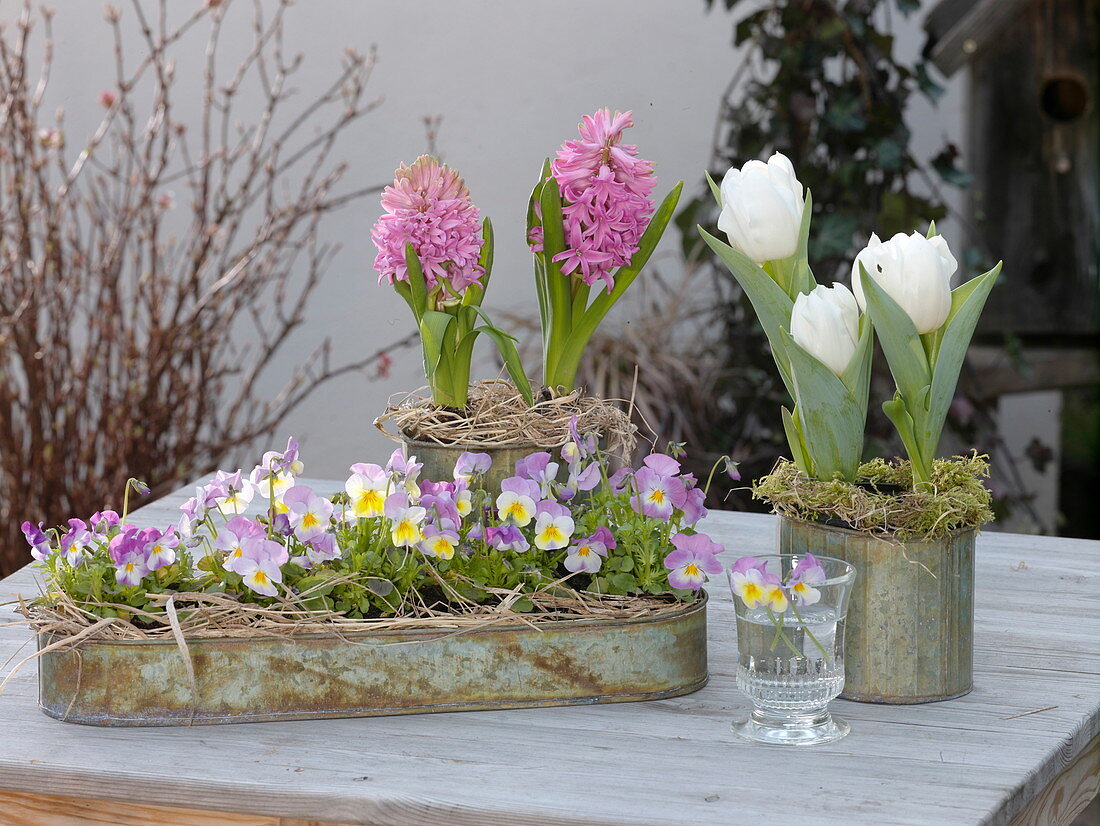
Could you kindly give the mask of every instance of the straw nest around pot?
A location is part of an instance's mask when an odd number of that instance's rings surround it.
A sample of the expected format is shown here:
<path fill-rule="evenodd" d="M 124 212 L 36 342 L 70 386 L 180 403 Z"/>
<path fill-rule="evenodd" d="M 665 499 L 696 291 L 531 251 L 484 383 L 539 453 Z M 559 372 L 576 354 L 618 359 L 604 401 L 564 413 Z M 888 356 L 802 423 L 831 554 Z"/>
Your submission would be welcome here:
<path fill-rule="evenodd" d="M 607 451 L 621 459 L 632 455 L 637 439 L 637 431 L 628 413 L 610 401 L 586 396 L 580 388 L 566 395 L 537 399 L 535 405 L 529 407 L 514 386 L 506 381 L 499 379 L 479 382 L 470 388 L 467 406 L 462 410 L 435 405 L 423 388 L 408 394 L 393 397 L 384 414 L 375 420 L 375 426 L 390 438 L 397 438 L 385 428 L 391 422 L 400 437 L 443 445 L 467 445 L 483 447 L 501 447 L 530 444 L 549 450 L 563 446 L 570 438 L 569 423 L 576 416 L 578 431 L 583 435 L 594 434 L 603 441 Z"/>

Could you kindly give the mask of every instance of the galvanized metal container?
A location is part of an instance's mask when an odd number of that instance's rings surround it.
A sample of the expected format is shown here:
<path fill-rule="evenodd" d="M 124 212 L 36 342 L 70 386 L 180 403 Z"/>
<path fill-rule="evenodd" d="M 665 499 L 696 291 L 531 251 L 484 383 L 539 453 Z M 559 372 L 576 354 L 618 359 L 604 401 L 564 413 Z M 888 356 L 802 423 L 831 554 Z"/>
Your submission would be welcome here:
<path fill-rule="evenodd" d="M 779 546 L 780 553 L 811 553 L 840 558 L 855 566 L 857 573 L 847 617 L 845 652 L 845 686 L 842 698 L 860 701 L 899 704 L 923 703 L 950 699 L 968 693 L 973 687 L 973 597 L 975 529 L 962 530 L 938 540 L 902 542 L 833 526 L 780 517 Z"/>
<path fill-rule="evenodd" d="M 349 717 L 635 701 L 666 698 L 691 693 L 707 683 L 706 595 L 695 602 L 661 616 L 619 620 L 570 620 L 465 629 L 401 630 L 279 638 L 204 638 L 187 642 L 196 680 L 192 688 L 182 653 L 173 640 L 139 641 L 84 641 L 75 648 L 55 649 L 39 656 L 39 704 L 47 715 L 70 722 L 107 726 L 162 726 Z M 55 639 L 39 634 L 40 650 Z"/>
<path fill-rule="evenodd" d="M 484 480 L 486 489 L 490 491 L 499 491 L 499 487 L 504 478 L 514 475 L 515 463 L 531 454 L 545 449 L 533 444 L 490 446 L 473 444 L 461 445 L 444 445 L 432 442 L 417 441 L 402 435 L 401 439 L 409 455 L 415 455 L 423 465 L 422 476 L 433 481 L 448 480 L 452 479 L 455 462 L 461 454 L 468 451 L 486 453 L 492 457 L 493 463 Z"/>

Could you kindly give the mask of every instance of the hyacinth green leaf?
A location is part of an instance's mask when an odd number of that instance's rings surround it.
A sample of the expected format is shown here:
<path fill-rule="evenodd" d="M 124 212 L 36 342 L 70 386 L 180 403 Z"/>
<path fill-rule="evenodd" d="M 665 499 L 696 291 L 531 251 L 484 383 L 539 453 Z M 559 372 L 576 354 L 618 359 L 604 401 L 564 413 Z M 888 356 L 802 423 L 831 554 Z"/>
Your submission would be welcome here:
<path fill-rule="evenodd" d="M 808 477 L 813 478 L 814 471 L 807 453 L 802 434 L 797 423 L 788 408 L 781 407 L 782 421 L 787 440 L 792 453 L 792 458 L 797 468 Z"/>
<path fill-rule="evenodd" d="M 514 384 L 529 407 L 534 405 L 533 391 L 524 370 L 515 339 L 500 329 L 492 326 L 481 326 L 473 329 L 472 334 L 484 334 L 492 338 L 508 372 Z"/>
<path fill-rule="evenodd" d="M 462 304 L 467 305 L 480 306 L 482 302 L 490 280 L 494 257 L 494 237 L 492 225 L 490 220 L 487 216 L 483 222 L 482 227 L 483 243 L 478 262 L 483 272 L 479 285 L 475 284 L 468 287 L 463 297 Z"/>
<path fill-rule="evenodd" d="M 998 263 L 993 269 L 957 288 L 952 295 L 952 310 L 944 326 L 933 370 L 933 376 L 927 416 L 920 434 L 922 449 L 929 460 L 934 457 L 945 420 L 956 389 L 960 371 L 976 326 L 987 299 L 1001 271 L 1002 264 Z"/>
<path fill-rule="evenodd" d="M 548 384 L 553 387 L 560 386 L 571 388 L 585 347 L 598 326 L 609 311 L 622 296 L 652 255 L 675 211 L 683 186 L 682 180 L 669 193 L 657 208 L 639 242 L 639 247 L 628 265 L 618 268 L 614 275 L 614 285 L 610 293 L 600 287 L 588 307 L 573 324 L 573 329 L 554 363 L 553 370 L 547 371 Z M 588 292 L 582 293 L 586 299 Z"/>
<path fill-rule="evenodd" d="M 794 398 L 794 387 L 790 375 L 789 360 L 785 352 L 779 332 L 781 328 L 789 326 L 794 302 L 768 274 L 744 254 L 718 239 L 699 226 L 699 231 L 704 240 L 723 261 L 744 290 L 755 310 L 772 348 L 774 358 L 787 391 Z"/>
<path fill-rule="evenodd" d="M 418 258 L 411 242 L 406 242 L 405 256 L 410 292 L 417 321 L 420 322 L 423 314 L 427 307 L 427 290 L 425 278 Z"/>
<path fill-rule="evenodd" d="M 548 338 L 552 344 L 547 354 L 550 358 L 544 362 L 544 372 L 547 377 L 553 375 L 557 360 L 561 355 L 555 351 L 568 338 L 572 321 L 571 293 L 569 279 L 561 273 L 561 264 L 552 260 L 565 249 L 561 199 L 559 188 L 552 179 L 541 189 L 540 198 L 543 233 L 543 249 L 540 254 L 546 283 L 549 329 L 543 328 L 544 339 Z"/>
<path fill-rule="evenodd" d="M 396 292 L 408 305 L 412 311 L 415 319 L 419 321 L 420 311 L 421 308 L 416 305 L 412 297 L 411 288 L 408 282 L 395 280 L 393 285 Z"/>
<path fill-rule="evenodd" d="M 722 201 L 720 184 L 716 183 L 708 171 L 705 171 L 705 176 L 711 192 L 720 211 L 722 208 Z"/>
<path fill-rule="evenodd" d="M 483 333 L 492 338 L 508 372 L 517 388 L 528 405 L 533 406 L 534 402 L 533 393 L 529 380 L 523 368 L 522 362 L 516 345 L 517 339 L 493 324 L 487 314 L 479 308 L 474 308 L 485 324 L 473 330 L 474 334 Z"/>
<path fill-rule="evenodd" d="M 859 272 L 866 302 L 867 309 L 897 385 L 906 400 L 915 400 L 920 390 L 931 383 L 931 374 L 924 347 L 913 323 L 908 315 L 867 271 L 861 261 Z"/>
<path fill-rule="evenodd" d="M 543 166 L 541 175 L 539 180 L 533 188 L 528 207 L 526 225 L 526 237 L 529 238 L 532 229 L 540 223 L 535 207 L 536 204 L 540 202 L 542 188 L 551 174 L 550 160 L 546 159 Z"/>
<path fill-rule="evenodd" d="M 796 389 L 796 411 L 806 450 L 811 460 L 816 478 L 827 480 L 838 474 L 847 481 L 854 481 L 862 457 L 866 412 L 866 405 L 859 403 L 838 376 L 794 341 L 784 327 L 779 331 L 785 351 L 789 355 L 792 375 Z"/>
<path fill-rule="evenodd" d="M 454 322 L 454 317 L 446 313 L 433 310 L 428 310 L 422 314 L 419 326 L 424 351 L 427 377 L 430 383 L 434 384 L 434 378 L 441 362 L 449 329 Z"/>
<path fill-rule="evenodd" d="M 580 279 L 574 278 L 571 286 L 573 290 L 572 303 L 572 327 L 578 325 L 586 312 L 588 308 L 591 287 Z M 597 285 L 598 289 L 606 292 L 606 288 L 601 280 Z"/>

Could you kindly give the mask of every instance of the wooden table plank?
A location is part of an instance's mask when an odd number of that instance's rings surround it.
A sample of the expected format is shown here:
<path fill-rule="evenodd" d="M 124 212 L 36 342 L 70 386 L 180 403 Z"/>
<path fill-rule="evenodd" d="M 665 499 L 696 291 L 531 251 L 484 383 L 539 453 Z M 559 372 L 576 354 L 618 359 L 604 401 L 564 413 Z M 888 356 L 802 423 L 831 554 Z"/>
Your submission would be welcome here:
<path fill-rule="evenodd" d="M 694 695 L 652 703 L 170 729 L 103 729 L 60 723 L 37 711 L 35 665 L 18 674 L 0 699 L 0 789 L 201 809 L 381 826 L 531 824 L 538 826 L 712 824 L 746 823 L 768 813 L 772 817 L 811 817 L 814 824 L 1005 824 L 1043 804 L 1040 794 L 1065 771 L 1087 788 L 1092 769 L 1089 747 L 1100 730 L 1100 542 L 988 533 L 979 537 L 976 581 L 975 692 L 958 700 L 922 706 L 880 706 L 837 701 L 833 709 L 852 723 L 852 735 L 837 743 L 800 751 L 747 744 L 732 737 L 730 721 L 747 714 L 749 703 L 735 690 L 735 631 L 729 596 L 716 582 L 708 617 L 712 682 Z M 771 516 L 719 513 L 708 518 L 705 529 L 728 548 L 727 558 L 774 548 L 776 526 Z M 1 624 L 14 617 L 0 608 L 0 662 L 29 642 L 27 628 Z M 187 494 L 183 491 L 140 510 L 133 521 L 145 524 L 166 520 Z M 29 568 L 0 582 L 0 596 L 37 591 Z M 336 490 L 340 484 L 326 481 L 317 487 Z"/>

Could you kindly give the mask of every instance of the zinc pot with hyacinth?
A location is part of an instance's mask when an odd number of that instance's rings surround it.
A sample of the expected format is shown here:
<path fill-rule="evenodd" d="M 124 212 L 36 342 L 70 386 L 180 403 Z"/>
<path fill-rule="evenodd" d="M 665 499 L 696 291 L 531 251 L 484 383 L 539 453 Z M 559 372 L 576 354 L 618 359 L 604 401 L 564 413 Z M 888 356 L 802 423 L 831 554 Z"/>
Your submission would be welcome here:
<path fill-rule="evenodd" d="M 525 409 L 533 404 L 532 390 L 521 365 L 514 338 L 493 324 L 481 307 L 491 275 L 494 245 L 492 226 L 487 217 L 483 222 L 459 173 L 426 154 L 409 166 L 399 166 L 393 184 L 384 190 L 381 201 L 384 212 L 371 232 L 378 251 L 375 262 L 380 284 L 388 282 L 409 305 L 420 333 L 429 398 L 410 398 L 394 412 L 401 440 L 428 466 L 428 473 L 439 476 L 453 466 L 458 456 L 468 448 L 478 447 L 494 454 L 495 477 L 487 481 L 498 484 L 504 469 L 538 448 L 530 440 L 499 439 L 500 433 L 480 433 L 467 426 L 471 367 L 475 342 L 482 334 L 492 339 L 513 383 L 492 383 L 489 388 Z"/>
<path fill-rule="evenodd" d="M 463 453 L 442 480 L 425 478 L 423 466 L 398 448 L 386 464 L 354 463 L 340 491 L 321 490 L 300 480 L 304 469 L 293 440 L 283 453 L 269 452 L 250 473 L 220 471 L 173 515 L 152 528 L 133 525 L 126 506 L 50 529 L 28 522 L 22 526 L 45 586 L 23 609 L 39 640 L 40 705 L 51 717 L 97 725 L 182 725 L 640 700 L 688 694 L 707 681 L 705 580 L 721 570 L 719 545 L 695 528 L 705 514 L 705 492 L 671 455 L 652 453 L 637 467 L 611 472 L 595 441 L 572 427 L 560 453 L 536 452 L 514 466 L 495 489 L 483 484 L 494 460 L 485 453 Z"/>
<path fill-rule="evenodd" d="M 848 614 L 844 698 L 887 703 L 917 703 L 948 699 L 972 690 L 974 540 L 979 527 L 992 519 L 985 456 L 936 458 L 940 437 L 971 336 L 1000 266 L 951 290 L 950 281 L 958 266 L 945 240 L 931 227 L 928 233 L 899 234 L 883 242 L 875 234 L 853 264 L 852 284 L 817 285 L 806 257 L 812 203 L 787 158 L 776 152 L 767 162 L 750 161 L 711 187 L 721 210 L 718 225 L 729 244 L 700 229 L 705 241 L 726 264 L 754 306 L 793 405 L 780 413 L 792 455 L 754 485 L 754 495 L 770 504 L 780 518 L 779 553 L 835 557 L 854 565 L 857 575 Z M 873 336 L 879 340 L 898 390 L 883 406 L 908 453 L 906 460 L 863 459 Z"/>

